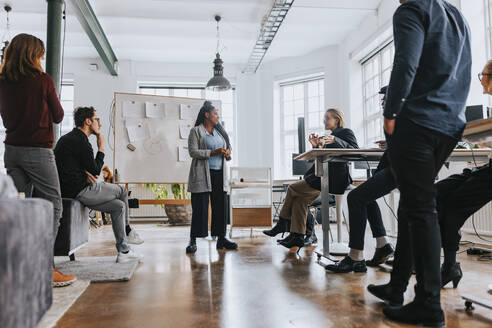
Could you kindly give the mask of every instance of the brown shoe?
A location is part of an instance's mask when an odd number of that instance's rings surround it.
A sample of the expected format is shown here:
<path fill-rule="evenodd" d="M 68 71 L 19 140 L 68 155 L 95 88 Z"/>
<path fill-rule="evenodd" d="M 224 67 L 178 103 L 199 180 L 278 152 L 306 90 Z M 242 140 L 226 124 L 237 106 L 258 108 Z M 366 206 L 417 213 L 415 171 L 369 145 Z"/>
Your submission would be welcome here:
<path fill-rule="evenodd" d="M 70 285 L 77 280 L 76 276 L 72 275 L 67 275 L 63 274 L 57 270 L 53 268 L 53 287 L 62 287 Z"/>

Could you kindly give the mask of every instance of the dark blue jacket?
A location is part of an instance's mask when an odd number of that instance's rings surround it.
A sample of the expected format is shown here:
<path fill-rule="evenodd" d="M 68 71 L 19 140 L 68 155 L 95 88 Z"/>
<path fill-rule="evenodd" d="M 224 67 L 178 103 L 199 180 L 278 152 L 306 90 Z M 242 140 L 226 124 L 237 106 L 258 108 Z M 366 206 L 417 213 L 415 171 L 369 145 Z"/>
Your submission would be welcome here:
<path fill-rule="evenodd" d="M 395 59 L 385 103 L 384 116 L 389 119 L 400 117 L 408 119 L 416 124 L 432 130 L 436 131 L 460 140 L 465 124 L 464 110 L 470 87 L 471 77 L 471 59 L 470 32 L 467 23 L 457 8 L 442 0 L 409 0 L 398 8 L 393 18 L 395 50 Z"/>
<path fill-rule="evenodd" d="M 352 183 L 352 180 L 349 173 L 349 168 L 347 163 L 337 162 L 329 163 L 329 193 L 334 194 L 343 194 L 345 191 L 348 185 Z M 331 144 L 326 144 L 323 148 L 335 148 L 358 149 L 357 140 L 352 130 L 347 128 L 338 128 L 332 131 L 332 136 L 334 136 L 335 142 Z M 321 178 L 315 175 L 315 166 L 314 163 L 304 176 L 304 179 L 310 187 L 321 191 Z"/>

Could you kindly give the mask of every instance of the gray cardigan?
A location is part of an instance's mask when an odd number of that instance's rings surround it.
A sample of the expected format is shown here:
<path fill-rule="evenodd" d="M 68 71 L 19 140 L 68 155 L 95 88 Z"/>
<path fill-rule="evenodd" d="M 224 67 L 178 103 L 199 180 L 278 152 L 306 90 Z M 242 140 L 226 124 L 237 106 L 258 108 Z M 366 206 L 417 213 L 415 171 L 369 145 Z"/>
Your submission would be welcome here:
<path fill-rule="evenodd" d="M 206 148 L 205 134 L 205 129 L 202 124 L 191 129 L 188 139 L 188 147 L 189 153 L 192 158 L 192 161 L 189 174 L 188 185 L 188 191 L 192 193 L 212 192 L 210 173 L 209 162 L 211 151 Z M 227 171 L 224 158 L 223 159 L 223 169 L 224 191 L 228 191 Z"/>

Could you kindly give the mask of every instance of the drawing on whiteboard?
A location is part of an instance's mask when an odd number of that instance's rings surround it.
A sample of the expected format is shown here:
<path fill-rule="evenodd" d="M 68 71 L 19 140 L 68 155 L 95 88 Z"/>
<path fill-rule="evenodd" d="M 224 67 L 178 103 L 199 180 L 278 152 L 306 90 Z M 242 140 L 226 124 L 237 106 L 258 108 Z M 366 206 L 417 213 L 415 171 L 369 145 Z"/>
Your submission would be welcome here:
<path fill-rule="evenodd" d="M 188 139 L 188 137 L 190 133 L 191 130 L 194 126 L 193 122 L 180 122 L 179 125 L 179 130 L 180 138 L 183 139 Z"/>
<path fill-rule="evenodd" d="M 161 153 L 163 150 L 163 143 L 161 139 L 157 138 L 152 138 L 150 139 L 145 141 L 144 144 L 144 150 L 148 153 L 152 155 L 155 155 Z"/>
<path fill-rule="evenodd" d="M 141 102 L 129 101 L 124 101 L 123 104 L 123 117 L 128 118 L 145 118 L 145 104 Z"/>
<path fill-rule="evenodd" d="M 149 139 L 150 135 L 149 130 L 147 124 L 142 120 L 127 118 L 125 123 L 128 134 L 129 139 L 132 143 L 137 141 Z"/>
<path fill-rule="evenodd" d="M 188 147 L 186 146 L 178 146 L 178 161 L 181 162 L 190 162 L 192 159 L 190 155 L 189 154 Z"/>
<path fill-rule="evenodd" d="M 197 109 L 191 105 L 187 104 L 180 104 L 180 119 L 183 120 L 192 120 L 196 119 L 197 115 L 198 115 L 199 109 Z"/>
<path fill-rule="evenodd" d="M 149 118 L 164 118 L 165 116 L 165 104 L 163 103 L 145 102 L 145 109 L 146 117 Z"/>

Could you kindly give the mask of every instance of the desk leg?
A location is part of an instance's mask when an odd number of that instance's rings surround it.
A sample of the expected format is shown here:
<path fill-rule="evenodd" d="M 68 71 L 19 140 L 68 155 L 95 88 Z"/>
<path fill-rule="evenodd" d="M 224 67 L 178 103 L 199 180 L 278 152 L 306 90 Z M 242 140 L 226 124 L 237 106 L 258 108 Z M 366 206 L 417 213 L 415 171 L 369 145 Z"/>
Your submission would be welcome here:
<path fill-rule="evenodd" d="M 315 163 L 316 176 L 319 176 L 321 179 L 321 204 L 322 202 L 321 210 L 322 220 L 323 242 L 323 251 L 316 251 L 319 265 L 325 266 L 320 261 L 321 257 L 329 258 L 330 242 L 330 206 L 329 202 L 330 198 L 329 189 L 329 177 L 328 173 L 329 163 L 327 162 L 324 163 L 318 158 Z"/>
<path fill-rule="evenodd" d="M 323 163 L 323 174 L 321 178 L 321 196 L 322 206 L 321 210 L 322 218 L 323 243 L 323 257 L 329 257 L 330 241 L 330 207 L 329 200 L 330 202 L 329 185 L 329 178 L 328 171 L 329 163 Z"/>

